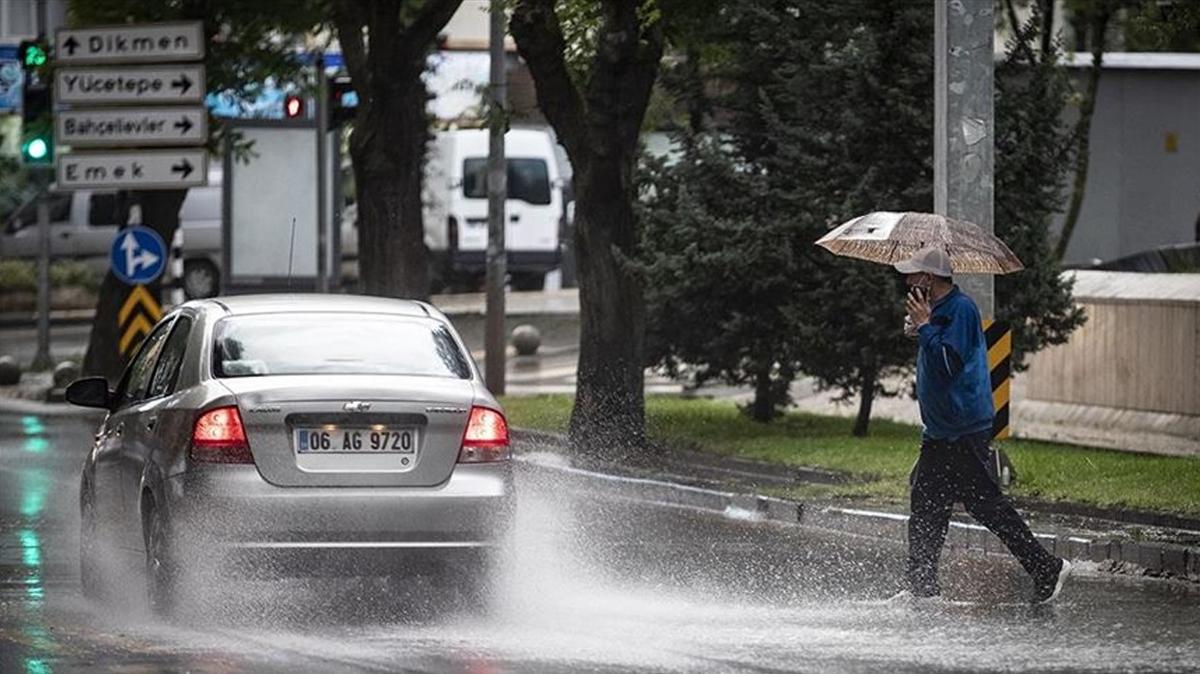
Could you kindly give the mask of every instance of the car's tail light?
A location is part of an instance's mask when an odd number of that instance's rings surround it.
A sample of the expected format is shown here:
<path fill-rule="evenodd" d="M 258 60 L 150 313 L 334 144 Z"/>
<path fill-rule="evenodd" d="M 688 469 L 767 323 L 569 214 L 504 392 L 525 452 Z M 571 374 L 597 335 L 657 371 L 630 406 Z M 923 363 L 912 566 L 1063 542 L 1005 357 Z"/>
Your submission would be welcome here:
<path fill-rule="evenodd" d="M 510 456 L 509 437 L 507 423 L 503 414 L 496 410 L 484 407 L 474 406 L 471 411 L 463 439 L 458 460 L 462 463 L 476 463 L 508 460 Z"/>
<path fill-rule="evenodd" d="M 225 406 L 206 411 L 197 418 L 194 424 L 190 454 L 192 460 L 200 462 L 227 463 L 254 463 L 246 438 L 239 412 L 237 406 Z"/>
<path fill-rule="evenodd" d="M 455 252 L 458 248 L 458 237 L 459 239 L 458 222 L 454 216 L 449 216 L 447 220 L 447 252 Z"/>

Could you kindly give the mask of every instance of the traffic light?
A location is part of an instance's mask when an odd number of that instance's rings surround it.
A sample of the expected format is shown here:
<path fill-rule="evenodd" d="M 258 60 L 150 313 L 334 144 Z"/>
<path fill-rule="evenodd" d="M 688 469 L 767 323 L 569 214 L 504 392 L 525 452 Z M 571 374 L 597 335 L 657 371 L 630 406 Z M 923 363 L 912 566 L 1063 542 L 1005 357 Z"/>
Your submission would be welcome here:
<path fill-rule="evenodd" d="M 296 95 L 289 95 L 285 98 L 284 105 L 284 113 L 286 118 L 293 119 L 303 117 L 304 113 L 304 99 Z"/>
<path fill-rule="evenodd" d="M 22 103 L 22 130 L 21 157 L 23 164 L 30 166 L 52 166 L 54 162 L 54 148 L 51 89 L 42 72 L 48 61 L 48 49 L 46 43 L 39 41 L 24 41 L 19 45 L 18 56 L 24 76 Z"/>
<path fill-rule="evenodd" d="M 31 70 L 35 70 L 40 68 L 46 64 L 48 60 L 48 51 L 47 46 L 44 42 L 38 41 L 24 41 L 20 43 L 18 52 L 19 60 L 23 69 L 27 72 Z"/>
<path fill-rule="evenodd" d="M 357 110 L 358 98 L 351 81 L 348 77 L 337 77 L 329 81 L 328 86 L 329 95 L 328 104 L 328 124 L 330 129 L 334 128 L 354 119 Z"/>

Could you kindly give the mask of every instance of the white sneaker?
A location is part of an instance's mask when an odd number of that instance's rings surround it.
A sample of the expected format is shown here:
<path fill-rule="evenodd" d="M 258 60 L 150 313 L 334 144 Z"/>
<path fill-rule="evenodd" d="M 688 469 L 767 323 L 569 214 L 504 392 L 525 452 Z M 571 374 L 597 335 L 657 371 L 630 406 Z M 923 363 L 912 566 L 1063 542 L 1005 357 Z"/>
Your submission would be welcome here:
<path fill-rule="evenodd" d="M 1069 561 L 1063 559 L 1061 568 L 1056 575 L 1035 581 L 1034 605 L 1044 605 L 1053 602 L 1059 595 L 1073 567 Z"/>

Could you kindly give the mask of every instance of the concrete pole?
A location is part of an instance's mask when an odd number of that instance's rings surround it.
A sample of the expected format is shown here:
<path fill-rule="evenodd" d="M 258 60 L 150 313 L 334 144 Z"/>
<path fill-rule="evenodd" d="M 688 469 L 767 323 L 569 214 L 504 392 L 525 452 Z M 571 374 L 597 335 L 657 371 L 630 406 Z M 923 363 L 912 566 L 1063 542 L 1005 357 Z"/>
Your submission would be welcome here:
<path fill-rule="evenodd" d="M 38 242 L 37 273 L 37 350 L 31 365 L 32 370 L 48 370 L 53 364 L 50 352 L 50 287 L 49 268 L 51 252 L 51 238 L 46 188 L 41 187 L 36 202 Z"/>
<path fill-rule="evenodd" d="M 989 232 L 993 231 L 994 154 L 993 57 L 994 25 L 993 0 L 934 0 L 935 22 L 934 208 L 937 213 L 976 224 Z M 989 274 L 956 274 L 956 283 L 974 299 L 984 319 L 994 318 L 993 276 Z"/>
<path fill-rule="evenodd" d="M 323 53 L 318 53 L 316 59 L 317 81 L 317 89 L 315 111 L 316 122 L 317 200 L 317 293 L 328 293 L 330 288 L 329 278 L 330 272 L 328 261 L 329 242 L 327 209 L 328 205 L 327 195 L 328 147 L 329 138 L 326 129 L 328 117 L 328 86 Z M 336 263 L 332 266 L 337 269 Z"/>
<path fill-rule="evenodd" d="M 506 348 L 505 339 L 505 283 L 506 279 L 505 206 L 507 192 L 504 136 L 507 123 L 505 112 L 507 94 L 506 89 L 506 61 L 504 43 L 506 29 L 505 0 L 491 0 L 489 40 L 490 62 L 490 75 L 489 150 L 487 171 L 488 199 L 488 233 L 486 282 L 485 367 L 486 382 L 493 395 L 503 395 L 505 391 Z"/>

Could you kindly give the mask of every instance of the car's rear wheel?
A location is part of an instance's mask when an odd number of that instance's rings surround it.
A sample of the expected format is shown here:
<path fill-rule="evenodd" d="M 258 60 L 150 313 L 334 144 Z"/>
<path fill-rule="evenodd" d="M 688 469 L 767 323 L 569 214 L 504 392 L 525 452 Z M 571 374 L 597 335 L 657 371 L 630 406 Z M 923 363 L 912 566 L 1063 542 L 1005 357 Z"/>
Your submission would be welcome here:
<path fill-rule="evenodd" d="M 146 555 L 145 566 L 147 598 L 150 609 L 154 614 L 162 616 L 171 614 L 175 607 L 177 574 L 171 554 L 169 529 L 165 519 L 149 500 L 149 505 L 143 511 L 144 523 L 143 527 Z"/>

